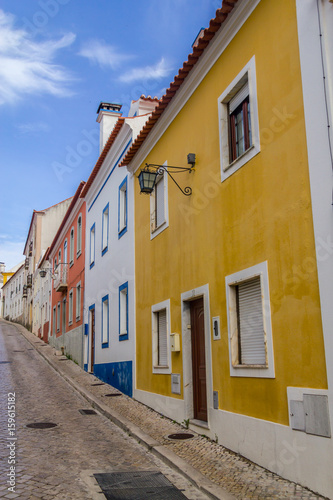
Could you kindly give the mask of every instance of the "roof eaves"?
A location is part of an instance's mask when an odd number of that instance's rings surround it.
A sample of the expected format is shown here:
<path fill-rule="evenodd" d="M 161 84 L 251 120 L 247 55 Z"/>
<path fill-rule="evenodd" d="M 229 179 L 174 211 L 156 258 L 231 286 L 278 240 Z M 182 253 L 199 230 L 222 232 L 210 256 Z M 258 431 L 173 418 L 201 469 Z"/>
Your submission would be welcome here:
<path fill-rule="evenodd" d="M 70 204 L 62 221 L 52 242 L 46 253 L 47 253 L 47 259 L 48 257 L 55 246 L 60 235 L 62 230 L 64 227 L 76 203 L 79 198 L 82 191 L 85 186 L 86 183 L 83 181 L 81 181 L 74 195 Z"/>
<path fill-rule="evenodd" d="M 82 191 L 80 196 L 81 198 L 85 197 L 89 190 L 101 167 L 111 147 L 125 122 L 125 118 L 121 117 L 117 121 L 98 159 L 93 170 L 92 171 Z"/>
<path fill-rule="evenodd" d="M 179 70 L 178 75 L 175 76 L 174 81 L 170 83 L 170 86 L 160 100 L 158 104 L 150 117 L 120 163 L 119 167 L 127 166 L 133 159 L 150 132 L 181 86 L 188 75 L 220 28 L 234 7 L 238 0 L 223 0 L 222 7 L 216 11 L 215 18 L 210 21 L 208 28 L 205 29 L 202 36 L 198 41 L 197 46 L 193 47 L 193 52 L 189 54 L 188 59 Z"/>

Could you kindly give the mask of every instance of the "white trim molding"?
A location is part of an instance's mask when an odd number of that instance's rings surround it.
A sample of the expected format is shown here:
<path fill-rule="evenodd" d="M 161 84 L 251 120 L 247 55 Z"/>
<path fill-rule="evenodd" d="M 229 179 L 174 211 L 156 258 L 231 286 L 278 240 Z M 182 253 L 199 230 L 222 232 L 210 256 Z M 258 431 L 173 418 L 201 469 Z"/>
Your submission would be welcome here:
<path fill-rule="evenodd" d="M 253 266 L 225 277 L 226 289 L 228 328 L 229 348 L 230 375 L 234 377 L 274 378 L 275 378 L 274 357 L 271 318 L 270 298 L 269 293 L 268 270 L 267 261 L 266 261 Z M 235 351 L 238 347 L 238 332 L 237 321 L 235 321 L 236 310 L 233 298 L 232 288 L 236 285 L 256 277 L 260 277 L 262 300 L 262 309 L 263 317 L 266 352 L 266 365 L 259 367 L 240 365 L 235 364 Z"/>

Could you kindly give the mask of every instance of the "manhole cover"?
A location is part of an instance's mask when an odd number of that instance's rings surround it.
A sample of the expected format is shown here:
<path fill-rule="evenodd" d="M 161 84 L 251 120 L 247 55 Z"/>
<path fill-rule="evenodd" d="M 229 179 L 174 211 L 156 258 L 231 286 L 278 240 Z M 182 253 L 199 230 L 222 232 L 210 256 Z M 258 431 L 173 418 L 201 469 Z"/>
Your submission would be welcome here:
<path fill-rule="evenodd" d="M 107 397 L 111 397 L 122 396 L 122 393 L 109 393 L 111 394 L 106 394 L 103 396 Z"/>
<path fill-rule="evenodd" d="M 189 433 L 175 433 L 167 436 L 166 435 L 167 439 L 174 440 L 185 440 L 190 439 L 194 437 L 194 435 Z"/>
<path fill-rule="evenodd" d="M 39 422 L 35 423 L 27 424 L 26 427 L 36 429 L 46 429 L 53 428 L 57 426 L 57 424 L 49 422 Z"/>
<path fill-rule="evenodd" d="M 96 383 L 90 385 L 92 386 L 98 386 L 105 385 L 105 384 L 101 382 L 102 383 Z"/>
<path fill-rule="evenodd" d="M 119 472 L 99 474 L 94 475 L 107 500 L 147 500 L 147 498 L 150 500 L 182 500 L 186 498 L 162 473 L 151 471 L 135 471 L 131 472 Z"/>
<path fill-rule="evenodd" d="M 0 364 L 6 364 L 11 363 L 11 361 L 0 361 Z"/>
<path fill-rule="evenodd" d="M 79 412 L 84 415 L 97 415 L 96 411 L 92 409 L 79 409 Z"/>

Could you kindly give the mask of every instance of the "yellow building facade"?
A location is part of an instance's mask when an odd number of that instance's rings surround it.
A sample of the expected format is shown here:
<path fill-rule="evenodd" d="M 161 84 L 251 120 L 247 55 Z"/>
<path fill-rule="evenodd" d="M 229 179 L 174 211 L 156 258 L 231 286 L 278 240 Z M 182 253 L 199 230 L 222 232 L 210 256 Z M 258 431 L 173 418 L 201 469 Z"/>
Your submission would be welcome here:
<path fill-rule="evenodd" d="M 186 63 L 161 101 L 162 110 L 145 129 L 122 163 L 137 176 L 147 163 L 162 165 L 152 195 L 142 195 L 137 181 L 135 196 L 136 312 L 136 398 L 179 422 L 188 422 L 191 428 L 212 438 L 271 470 L 326 494 L 333 491 L 328 464 L 332 464 L 326 352 L 318 271 L 309 162 L 298 23 L 304 22 L 299 1 L 240 0 L 223 4 Z M 196 153 L 194 170 L 174 174 L 171 166 L 186 166 L 187 153 Z M 189 186 L 193 193 L 186 197 L 174 183 L 169 172 L 182 188 Z M 311 427 L 309 417 L 322 414 L 322 423 Z"/>

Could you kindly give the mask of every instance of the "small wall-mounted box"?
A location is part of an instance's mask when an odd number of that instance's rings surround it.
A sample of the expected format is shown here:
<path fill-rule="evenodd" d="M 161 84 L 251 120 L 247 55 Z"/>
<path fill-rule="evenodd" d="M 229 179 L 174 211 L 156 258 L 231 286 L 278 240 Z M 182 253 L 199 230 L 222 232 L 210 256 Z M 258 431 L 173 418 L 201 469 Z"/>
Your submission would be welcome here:
<path fill-rule="evenodd" d="M 171 333 L 170 335 L 170 339 L 171 351 L 174 352 L 179 352 L 180 350 L 180 335 L 177 333 Z"/>

